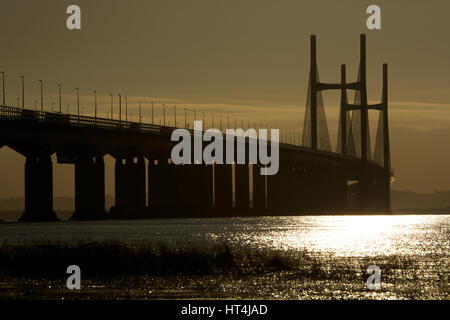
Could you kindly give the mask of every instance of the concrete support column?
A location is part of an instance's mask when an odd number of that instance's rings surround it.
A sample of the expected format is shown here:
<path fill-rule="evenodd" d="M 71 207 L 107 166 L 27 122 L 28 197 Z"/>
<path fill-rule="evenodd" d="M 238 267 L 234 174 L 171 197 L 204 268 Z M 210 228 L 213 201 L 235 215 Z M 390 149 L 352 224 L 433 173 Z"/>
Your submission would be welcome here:
<path fill-rule="evenodd" d="M 302 189 L 303 193 L 304 203 L 303 208 L 304 206 L 305 211 L 311 211 L 314 207 L 315 203 L 314 199 L 315 191 L 316 178 L 312 164 L 306 164 L 302 175 L 303 179 L 302 180 Z"/>
<path fill-rule="evenodd" d="M 215 210 L 218 215 L 229 215 L 232 209 L 232 165 L 228 164 L 214 164 L 215 186 L 214 184 L 215 192 Z"/>
<path fill-rule="evenodd" d="M 268 176 L 267 181 L 268 195 L 267 193 L 268 202 L 268 206 L 271 212 L 272 212 L 276 215 L 281 215 L 287 210 L 287 206 L 289 202 L 289 192 L 286 191 L 288 187 L 289 187 L 287 183 L 288 179 L 286 177 L 289 172 L 288 166 L 284 165 L 280 165 L 279 170 L 277 174 L 272 176 Z"/>
<path fill-rule="evenodd" d="M 361 174 L 361 178 L 359 182 L 359 209 L 363 211 L 370 210 L 371 210 L 371 201 L 370 199 L 372 195 L 371 194 L 371 182 L 370 175 L 367 169 L 363 169 Z"/>
<path fill-rule="evenodd" d="M 111 213 L 112 217 L 121 219 L 136 218 L 145 218 L 146 206 L 145 161 L 143 157 L 128 157 L 126 158 L 116 158 L 115 171 L 115 207 L 111 209 Z"/>
<path fill-rule="evenodd" d="M 235 165 L 235 188 L 236 210 L 242 213 L 249 213 L 250 206 L 249 193 L 250 195 L 249 188 L 249 166 L 245 164 L 243 165 Z"/>
<path fill-rule="evenodd" d="M 25 166 L 25 211 L 20 220 L 23 221 L 53 221 L 58 220 L 53 209 L 53 188 L 52 165 L 52 161 L 50 155 L 34 155 L 32 156 L 27 156 Z"/>
<path fill-rule="evenodd" d="M 196 165 L 192 165 L 194 170 L 194 182 L 195 182 L 193 186 L 195 194 L 194 198 L 194 206 L 195 216 L 205 217 L 208 216 L 213 216 L 213 165 L 198 164 Z"/>
<path fill-rule="evenodd" d="M 173 186 L 176 190 L 176 194 L 172 201 L 176 203 L 178 208 L 176 213 L 178 217 L 183 218 L 195 216 L 198 209 L 196 205 L 198 200 L 197 198 L 203 196 L 197 192 L 195 187 L 201 182 L 196 180 L 196 170 L 195 165 L 191 164 L 186 165 L 178 165 L 173 167 L 176 173 Z"/>
<path fill-rule="evenodd" d="M 294 166 L 291 170 L 290 181 L 288 182 L 290 186 L 287 190 L 289 190 L 290 194 L 290 204 L 289 209 L 293 212 L 297 212 L 301 211 L 303 203 L 302 186 L 302 168 L 299 166 Z"/>
<path fill-rule="evenodd" d="M 75 211 L 71 219 L 80 220 L 85 220 L 104 219 L 107 217 L 105 209 L 105 182 L 104 161 L 102 156 L 79 156 L 75 163 Z"/>
<path fill-rule="evenodd" d="M 175 187 L 174 180 L 175 176 L 174 173 L 175 169 L 173 165 L 168 163 L 168 159 L 158 159 L 157 164 L 150 161 L 148 171 L 149 195 L 149 204 L 151 215 L 151 217 L 167 218 L 175 215 L 176 201 L 174 198 L 176 185 Z"/>
<path fill-rule="evenodd" d="M 348 209 L 348 204 L 347 185 L 347 181 L 342 173 L 337 168 L 336 177 L 336 205 L 338 210 L 344 210 L 344 211 Z"/>
<path fill-rule="evenodd" d="M 264 211 L 266 208 L 266 176 L 260 174 L 260 170 L 262 167 L 255 165 L 253 165 L 253 206 L 254 210 L 260 212 L 260 211 Z"/>

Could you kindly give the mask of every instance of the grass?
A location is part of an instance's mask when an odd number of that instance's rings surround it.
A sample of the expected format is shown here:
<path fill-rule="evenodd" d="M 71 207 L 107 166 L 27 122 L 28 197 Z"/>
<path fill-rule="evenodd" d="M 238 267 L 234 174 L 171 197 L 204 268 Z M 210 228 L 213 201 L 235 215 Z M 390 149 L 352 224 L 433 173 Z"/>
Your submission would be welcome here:
<path fill-rule="evenodd" d="M 399 256 L 388 256 L 367 258 L 326 256 L 304 251 L 278 251 L 266 249 L 234 248 L 227 243 L 205 244 L 176 243 L 170 246 L 164 243 L 140 243 L 130 247 L 118 242 L 90 243 L 82 242 L 71 244 L 53 242 L 36 244 L 0 245 L 0 281 L 16 289 L 6 291 L 0 287 L 0 296 L 24 296 L 39 297 L 49 294 L 51 298 L 69 294 L 65 288 L 66 267 L 73 264 L 80 266 L 84 285 L 88 287 L 92 296 L 103 298 L 119 297 L 124 298 L 251 298 L 299 298 L 303 297 L 312 298 L 355 298 L 373 297 L 365 285 L 367 278 L 366 270 L 369 265 L 376 264 L 382 269 L 382 288 L 379 297 L 410 298 L 439 298 L 448 299 L 448 283 L 449 263 L 448 258 L 440 256 L 421 257 L 416 260 Z M 47 288 L 59 288 L 52 291 Z"/>

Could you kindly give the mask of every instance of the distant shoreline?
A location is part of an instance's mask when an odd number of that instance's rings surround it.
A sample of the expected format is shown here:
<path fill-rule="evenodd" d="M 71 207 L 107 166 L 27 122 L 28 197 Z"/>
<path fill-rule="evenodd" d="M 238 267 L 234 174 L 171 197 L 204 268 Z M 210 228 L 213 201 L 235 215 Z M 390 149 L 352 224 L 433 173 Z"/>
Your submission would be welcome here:
<path fill-rule="evenodd" d="M 352 212 L 344 213 L 341 212 L 337 213 L 315 213 L 293 214 L 294 215 L 287 214 L 279 215 L 282 216 L 353 216 L 364 216 L 387 215 L 397 216 L 406 215 L 450 215 L 450 208 L 443 208 L 441 209 L 411 209 L 393 210 L 389 213 L 385 212 L 378 212 L 356 213 Z M 24 211 L 0 211 L 0 223 L 18 222 L 23 212 Z M 70 221 L 73 211 L 55 211 L 60 221 Z M 233 216 L 226 217 L 220 216 L 222 217 L 211 217 L 197 218 L 200 219 L 229 218 L 233 218 Z M 165 218 L 156 218 L 141 219 L 144 220 L 153 220 L 151 219 L 160 220 Z M 183 219 L 185 218 L 166 218 L 168 220 L 172 220 Z M 270 216 L 274 216 L 269 214 L 267 215 L 255 215 L 259 217 Z M 116 219 L 107 219 L 103 221 L 114 221 L 112 220 L 121 221 Z M 186 217 L 187 220 L 191 217 Z"/>

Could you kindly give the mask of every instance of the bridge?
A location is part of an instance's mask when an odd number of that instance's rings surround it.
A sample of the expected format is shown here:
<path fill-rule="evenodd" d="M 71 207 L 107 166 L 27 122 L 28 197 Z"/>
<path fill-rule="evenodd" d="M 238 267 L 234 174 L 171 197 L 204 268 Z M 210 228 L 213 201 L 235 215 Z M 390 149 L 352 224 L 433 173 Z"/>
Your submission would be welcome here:
<path fill-rule="evenodd" d="M 258 164 L 211 164 L 201 163 L 174 165 L 170 158 L 172 147 L 171 135 L 175 127 L 78 115 L 41 111 L 10 106 L 3 103 L 0 107 L 0 147 L 7 146 L 25 157 L 25 211 L 22 216 L 21 221 L 48 221 L 57 220 L 53 207 L 53 166 L 51 156 L 56 153 L 58 162 L 74 164 L 75 171 L 75 210 L 72 219 L 83 220 L 112 218 L 119 219 L 144 218 L 205 217 L 347 212 L 352 210 L 365 211 L 389 211 L 391 174 L 388 117 L 388 67 L 383 64 L 383 89 L 382 100 L 379 104 L 369 105 L 367 99 L 366 72 L 366 37 L 361 35 L 359 74 L 355 82 L 347 82 L 345 65 L 341 65 L 341 81 L 337 83 L 320 83 L 316 55 L 316 37 L 311 35 L 311 61 L 307 103 L 301 146 L 286 141 L 279 144 L 280 157 L 278 174 L 271 176 L 261 175 Z M 325 90 L 339 90 L 341 94 L 337 150 L 332 151 L 321 93 Z M 108 214 L 105 209 L 105 176 L 104 155 L 111 155 L 115 160 L 115 204 Z M 370 142 L 368 110 L 378 110 L 379 122 L 373 156 Z M 348 101 L 348 91 L 355 91 L 355 101 L 351 105 Z M 250 142 L 246 139 L 246 149 Z"/>

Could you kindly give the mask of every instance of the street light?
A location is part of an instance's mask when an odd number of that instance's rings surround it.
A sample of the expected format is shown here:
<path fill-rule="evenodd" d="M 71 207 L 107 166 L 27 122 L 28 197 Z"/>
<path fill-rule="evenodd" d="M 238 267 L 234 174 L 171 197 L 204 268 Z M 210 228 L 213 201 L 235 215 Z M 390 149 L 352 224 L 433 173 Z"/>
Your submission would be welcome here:
<path fill-rule="evenodd" d="M 151 101 L 152 109 L 152 124 L 154 124 L 154 103 L 155 102 Z"/>
<path fill-rule="evenodd" d="M 76 88 L 77 94 L 77 109 L 78 121 L 78 125 L 80 121 L 79 117 L 80 115 L 80 111 L 79 98 L 79 88 Z"/>
<path fill-rule="evenodd" d="M 165 106 L 166 108 L 165 104 L 162 104 L 163 108 L 163 126 L 165 126 Z"/>
<path fill-rule="evenodd" d="M 41 112 L 43 109 L 43 82 L 42 80 L 38 80 L 40 83 L 40 90 L 41 106 Z"/>
<path fill-rule="evenodd" d="M 184 108 L 185 114 L 185 126 L 183 127 L 187 128 L 187 108 Z"/>
<path fill-rule="evenodd" d="M 2 89 L 3 89 L 2 93 L 2 97 L 3 105 L 6 105 L 5 98 L 5 73 L 4 71 L 0 71 L 2 74 Z"/>
<path fill-rule="evenodd" d="M 62 100 L 61 89 L 62 85 L 60 84 L 58 84 L 59 90 L 59 112 L 62 113 Z"/>
<path fill-rule="evenodd" d="M 95 90 L 93 90 L 94 94 L 94 105 L 95 113 L 94 111 L 95 119 L 97 119 L 97 91 Z"/>
<path fill-rule="evenodd" d="M 25 103 L 24 104 L 25 99 L 24 101 L 25 94 L 25 90 L 24 88 L 25 84 L 24 80 L 24 76 L 22 76 L 24 75 L 20 76 L 22 80 L 22 107 L 24 110 L 24 105 Z"/>
<path fill-rule="evenodd" d="M 120 93 L 118 94 L 119 100 L 119 121 L 121 121 L 121 98 L 122 100 L 121 95 Z"/>
<path fill-rule="evenodd" d="M 142 121 L 142 116 L 141 109 L 142 111 L 141 107 L 142 109 L 141 102 L 140 100 L 139 103 L 139 122 L 141 125 Z"/>
<path fill-rule="evenodd" d="M 124 121 L 128 122 L 128 118 L 127 111 L 128 110 L 127 103 L 127 97 L 124 97 L 125 101 L 125 112 L 126 120 Z"/>
<path fill-rule="evenodd" d="M 176 126 L 176 122 L 177 124 L 176 119 L 176 106 L 174 106 L 174 129 Z"/>
<path fill-rule="evenodd" d="M 113 94 L 109 94 L 111 97 L 111 120 L 113 120 Z"/>

